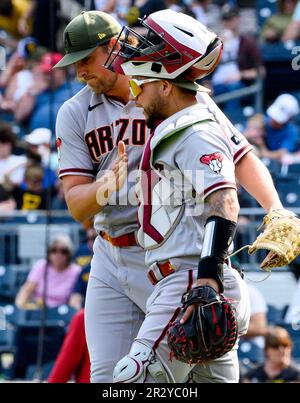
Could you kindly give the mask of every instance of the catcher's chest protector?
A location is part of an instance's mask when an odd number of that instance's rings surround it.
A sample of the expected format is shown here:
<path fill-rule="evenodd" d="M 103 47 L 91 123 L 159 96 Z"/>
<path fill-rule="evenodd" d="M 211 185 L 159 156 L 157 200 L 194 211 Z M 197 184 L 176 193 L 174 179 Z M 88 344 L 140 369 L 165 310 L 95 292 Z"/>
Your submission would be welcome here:
<path fill-rule="evenodd" d="M 214 120 L 213 115 L 206 109 L 197 104 L 193 109 L 181 111 L 167 119 L 156 128 L 154 136 L 149 137 L 143 154 L 136 191 L 140 204 L 138 215 L 139 221 L 141 225 L 137 235 L 138 241 L 143 248 L 147 250 L 154 249 L 158 247 L 166 241 L 173 232 L 184 213 L 186 201 L 191 199 L 191 194 L 192 188 L 187 188 L 184 174 L 173 166 L 171 173 L 164 170 L 159 171 L 159 164 L 155 165 L 154 155 L 162 141 L 168 139 L 167 151 L 176 144 L 175 134 L 184 136 L 189 128 L 195 124 L 203 121 Z M 163 154 L 160 153 L 159 161 L 163 160 Z"/>

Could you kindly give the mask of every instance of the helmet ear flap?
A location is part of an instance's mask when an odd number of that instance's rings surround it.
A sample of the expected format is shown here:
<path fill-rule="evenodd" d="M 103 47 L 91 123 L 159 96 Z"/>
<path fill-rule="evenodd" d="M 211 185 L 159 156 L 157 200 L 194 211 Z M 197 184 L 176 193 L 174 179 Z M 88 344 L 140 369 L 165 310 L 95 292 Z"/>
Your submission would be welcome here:
<path fill-rule="evenodd" d="M 208 75 L 212 73 L 218 65 L 222 55 L 223 45 L 222 41 L 217 37 L 215 42 L 210 45 L 207 51 L 203 57 L 198 61 L 187 71 L 186 78 L 192 80 L 197 80 L 203 78 Z"/>

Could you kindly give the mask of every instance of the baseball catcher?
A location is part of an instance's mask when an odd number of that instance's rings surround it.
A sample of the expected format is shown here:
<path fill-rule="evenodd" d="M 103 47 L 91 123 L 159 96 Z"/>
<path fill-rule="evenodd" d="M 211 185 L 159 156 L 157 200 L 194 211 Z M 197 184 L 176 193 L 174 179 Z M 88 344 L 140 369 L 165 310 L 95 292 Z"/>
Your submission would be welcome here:
<path fill-rule="evenodd" d="M 234 308 L 223 296 L 219 294 L 209 285 L 195 287 L 182 296 L 183 308 L 178 320 L 171 324 L 168 331 L 168 344 L 171 350 L 171 356 L 183 362 L 190 364 L 195 364 L 216 359 L 222 356 L 233 348 L 237 339 L 238 333 L 237 323 Z M 185 323 L 180 323 L 180 320 L 189 306 L 196 303 L 196 307 Z"/>
<path fill-rule="evenodd" d="M 265 249 L 269 251 L 269 253 L 263 261 L 260 266 L 264 270 L 269 271 L 275 267 L 280 267 L 290 264 L 300 253 L 300 219 L 291 211 L 283 209 L 272 210 L 264 217 L 262 226 L 265 226 L 264 230 L 257 238 L 252 245 L 246 245 L 234 254 L 247 247 L 249 248 L 248 253 L 251 254 L 255 253 L 258 249 Z"/>

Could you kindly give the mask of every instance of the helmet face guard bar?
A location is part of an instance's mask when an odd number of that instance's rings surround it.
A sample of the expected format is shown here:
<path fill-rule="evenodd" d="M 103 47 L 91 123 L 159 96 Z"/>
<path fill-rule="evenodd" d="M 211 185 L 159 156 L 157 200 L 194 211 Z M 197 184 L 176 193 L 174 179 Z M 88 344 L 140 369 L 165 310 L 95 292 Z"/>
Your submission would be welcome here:
<path fill-rule="evenodd" d="M 163 36 L 156 33 L 144 20 L 146 17 L 139 19 L 142 25 L 147 28 L 147 32 L 145 36 L 143 36 L 129 27 L 125 26 L 120 33 L 115 44 L 106 61 L 104 66 L 109 69 L 119 73 L 124 74 L 122 69 L 120 69 L 120 65 L 125 62 L 136 58 L 140 59 L 135 63 L 146 62 L 152 61 L 155 62 L 159 62 L 165 65 L 172 64 L 182 64 L 182 56 L 173 45 L 168 42 Z M 116 49 L 118 43 L 121 47 L 117 52 Z M 136 46 L 131 44 L 135 39 L 137 44 Z M 127 40 L 130 35 L 133 40 Z"/>
<path fill-rule="evenodd" d="M 212 72 L 219 62 L 222 51 L 222 43 L 216 35 L 196 20 L 186 15 L 168 10 L 162 10 L 140 20 L 143 31 L 142 35 L 131 28 L 124 27 L 118 37 L 115 44 L 106 61 L 104 66 L 119 74 L 125 74 L 129 76 L 135 76 L 174 79 L 182 75 L 191 81 L 203 78 Z"/>

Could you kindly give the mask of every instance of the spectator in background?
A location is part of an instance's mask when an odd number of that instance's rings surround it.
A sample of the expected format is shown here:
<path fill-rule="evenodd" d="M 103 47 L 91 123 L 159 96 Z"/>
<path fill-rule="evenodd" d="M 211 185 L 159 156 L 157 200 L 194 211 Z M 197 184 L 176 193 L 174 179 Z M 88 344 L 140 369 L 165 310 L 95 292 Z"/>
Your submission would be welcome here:
<path fill-rule="evenodd" d="M 30 0 L 0 0 L 0 28 L 8 33 L 12 36 L 17 39 L 24 35 L 19 31 L 19 25 L 20 21 L 30 8 Z M 29 31 L 31 26 L 31 22 L 29 19 L 28 23 Z"/>
<path fill-rule="evenodd" d="M 261 114 L 256 114 L 249 118 L 247 122 L 246 128 L 243 134 L 247 138 L 251 145 L 253 145 L 255 154 L 260 158 L 265 158 L 273 160 L 281 161 L 283 157 L 287 152 L 287 150 L 283 149 L 272 151 L 269 150 L 266 145 L 266 126 L 264 116 Z"/>
<path fill-rule="evenodd" d="M 71 296 L 70 299 L 70 306 L 74 307 L 75 309 L 79 309 L 83 307 L 85 303 L 85 299 L 90 270 L 91 268 L 90 263 L 92 258 L 93 252 L 93 245 L 97 234 L 94 228 L 91 223 L 86 223 L 86 242 L 81 245 L 80 246 L 75 255 L 75 260 L 82 268 L 80 275 L 79 275 Z"/>
<path fill-rule="evenodd" d="M 294 153 L 285 153 L 282 158 L 281 161 L 283 165 L 288 165 L 286 166 L 293 164 L 299 164 L 300 162 L 300 151 L 298 151 Z"/>
<path fill-rule="evenodd" d="M 213 90 L 215 95 L 232 91 L 253 83 L 264 71 L 260 51 L 256 39 L 247 35 L 240 34 L 240 17 L 239 8 L 226 3 L 222 9 L 222 18 L 224 27 L 224 31 L 220 35 L 224 45 L 223 51 L 220 63 L 212 77 Z M 227 102 L 225 108 L 230 109 L 239 106 L 239 101 L 234 100 Z"/>
<path fill-rule="evenodd" d="M 17 185 L 21 183 L 23 179 L 27 160 L 25 156 L 17 156 L 12 154 L 14 148 L 16 143 L 16 136 L 13 131 L 10 125 L 6 124 L 0 124 L 0 212 L 12 212 L 16 208 L 16 204 L 14 200 L 11 196 L 9 191 L 5 187 L 5 178 L 9 179 L 10 183 Z"/>
<path fill-rule="evenodd" d="M 267 317 L 266 315 L 268 310 L 266 302 L 264 297 L 258 289 L 251 284 L 247 283 L 250 301 L 251 313 L 249 325 L 247 333 L 242 337 L 248 340 L 255 344 L 258 347 L 262 349 L 264 348 L 264 336 L 266 336 L 268 330 L 267 321 Z"/>
<path fill-rule="evenodd" d="M 12 127 L 6 123 L 0 123 L 0 184 L 3 184 L 5 177 L 6 176 L 13 185 L 17 185 L 21 183 L 24 177 L 25 168 L 26 162 L 26 156 L 19 156 L 12 154 L 17 141 L 17 138 L 13 131 Z"/>
<path fill-rule="evenodd" d="M 127 24 L 126 19 L 128 11 L 132 4 L 132 0 L 94 0 L 95 5 L 94 9 L 100 11 L 108 13 L 119 21 L 121 25 L 125 25 Z"/>
<path fill-rule="evenodd" d="M 18 49 L 13 53 L 9 59 L 6 64 L 5 69 L 2 70 L 0 76 L 0 86 L 2 91 L 6 89 L 15 74 L 24 69 L 26 64 L 26 57 L 23 51 L 22 55 L 19 50 L 22 46 L 22 45 L 25 41 L 29 41 L 32 39 L 30 38 L 25 38 L 21 40 L 20 40 L 18 44 Z"/>
<path fill-rule="evenodd" d="M 18 28 L 23 36 L 28 36 L 30 33 L 40 44 L 40 45 L 52 50 L 56 50 L 57 43 L 56 39 L 60 21 L 59 17 L 60 5 L 60 0 L 29 0 L 30 5 L 20 20 Z M 32 24 L 29 22 L 32 20 Z"/>
<path fill-rule="evenodd" d="M 3 98 L 0 104 L 1 109 L 6 112 L 14 113 L 17 104 L 21 98 L 34 83 L 34 76 L 36 73 L 36 69 L 40 62 L 42 55 L 47 52 L 44 48 L 38 47 L 33 39 L 29 37 L 24 39 L 19 42 L 18 49 L 10 58 L 7 64 L 7 68 L 0 74 L 0 85 L 3 90 Z"/>
<path fill-rule="evenodd" d="M 67 383 L 73 376 L 76 383 L 90 383 L 90 360 L 86 342 L 84 320 L 84 310 L 82 309 L 76 313 L 71 322 L 67 333 L 57 358 L 49 376 L 48 383 Z"/>
<path fill-rule="evenodd" d="M 299 130 L 297 126 L 291 122 L 299 113 L 300 109 L 297 99 L 293 96 L 289 94 L 281 94 L 267 110 L 266 114 L 267 114 L 265 121 L 266 129 L 266 144 L 269 150 L 273 151 L 277 150 L 283 153 L 292 152 L 296 151 L 297 146 L 299 139 Z"/>
<path fill-rule="evenodd" d="M 33 210 L 46 210 L 48 206 L 47 205 L 48 192 L 49 190 L 43 187 L 44 169 L 39 165 L 34 165 L 26 168 L 24 176 L 24 185 L 13 185 L 9 180 L 7 175 L 6 177 L 3 186 L 5 189 L 11 196 L 15 202 L 16 206 L 16 209 L 24 211 Z M 52 187 L 51 192 L 51 197 L 55 192 L 55 188 Z"/>
<path fill-rule="evenodd" d="M 273 15 L 267 19 L 263 26 L 261 31 L 260 38 L 262 41 L 273 42 L 280 42 L 282 39 L 284 33 L 289 24 L 292 19 L 293 15 L 297 2 L 297 0 L 278 0 L 278 12 Z"/>
<path fill-rule="evenodd" d="M 57 181 L 57 177 L 56 173 L 58 160 L 58 156 L 56 151 L 54 152 L 51 151 L 51 142 L 52 134 L 50 130 L 46 128 L 39 128 L 34 130 L 28 135 L 24 136 L 24 140 L 28 147 L 30 152 L 39 156 L 41 160 L 41 164 L 44 170 L 43 187 L 45 188 L 55 185 Z"/>
<path fill-rule="evenodd" d="M 108 13 L 114 13 L 117 1 L 118 0 L 94 0 L 95 8 L 96 10 L 101 11 Z M 129 5 L 129 2 L 128 3 Z"/>
<path fill-rule="evenodd" d="M 71 293 L 80 271 L 80 267 L 72 262 L 73 246 L 71 239 L 65 235 L 57 235 L 50 243 L 47 251 L 49 263 L 48 267 L 46 300 L 45 302 L 48 307 L 56 307 L 63 304 L 68 304 Z M 16 304 L 19 308 L 24 309 L 32 307 L 32 303 L 39 307 L 43 304 L 45 270 L 47 266 L 46 260 L 39 260 L 33 267 L 29 274 L 27 280 L 20 290 L 16 298 Z"/>
<path fill-rule="evenodd" d="M 212 2 L 212 0 L 192 0 L 189 5 L 189 9 L 193 12 L 195 18 L 204 25 L 208 26 L 207 14 L 208 12 L 209 7 Z"/>
<path fill-rule="evenodd" d="M 300 35 L 300 1 L 298 1 L 298 2 L 293 15 L 292 20 L 289 24 L 282 38 L 283 41 L 294 40 L 299 39 Z"/>
<path fill-rule="evenodd" d="M 63 69 L 56 69 L 52 70 L 53 66 L 63 57 L 58 53 L 46 53 L 42 58 L 40 65 L 34 76 L 34 84 L 30 87 L 17 104 L 15 112 L 15 118 L 19 123 L 24 124 L 28 121 L 29 130 L 33 130 L 42 127 L 50 129 L 54 134 L 55 130 L 55 121 L 58 110 L 66 100 L 73 96 L 78 91 L 82 88 L 82 84 L 66 81 L 66 71 Z"/>
<path fill-rule="evenodd" d="M 244 382 L 261 383 L 280 383 L 298 381 L 300 380 L 300 372 L 299 367 L 292 363 L 291 355 L 293 344 L 288 332 L 284 328 L 277 326 L 269 329 L 265 337 L 265 360 L 264 364 L 248 372 L 245 377 Z"/>
<path fill-rule="evenodd" d="M 128 25 L 131 27 L 138 25 L 139 25 L 138 20 L 139 17 L 142 18 L 146 15 L 148 15 L 157 11 L 159 11 L 167 8 L 167 2 L 164 0 L 136 0 L 131 8 L 129 4 L 129 6 L 127 14 L 125 17 Z M 122 20 L 124 18 L 124 14 L 122 15 L 119 11 L 119 20 Z"/>

